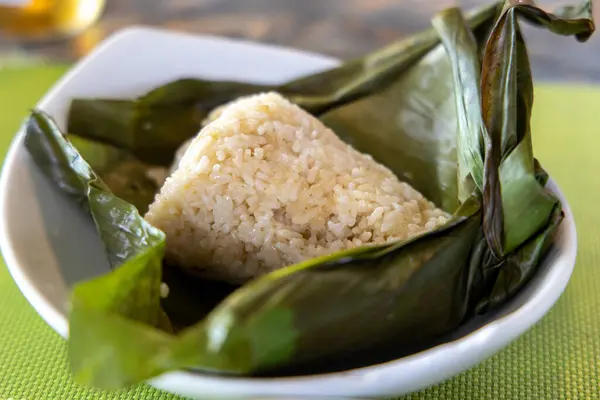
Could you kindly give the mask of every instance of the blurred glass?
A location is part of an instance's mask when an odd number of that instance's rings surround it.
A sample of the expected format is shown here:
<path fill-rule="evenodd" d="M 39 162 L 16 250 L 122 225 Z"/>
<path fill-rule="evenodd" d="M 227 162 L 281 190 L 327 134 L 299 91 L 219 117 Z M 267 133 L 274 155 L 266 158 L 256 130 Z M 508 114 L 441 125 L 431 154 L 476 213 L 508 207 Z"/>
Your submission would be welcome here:
<path fill-rule="evenodd" d="M 96 22 L 104 10 L 105 0 L 0 0 L 0 33 L 16 40 L 44 40 L 69 36 L 79 33 Z"/>

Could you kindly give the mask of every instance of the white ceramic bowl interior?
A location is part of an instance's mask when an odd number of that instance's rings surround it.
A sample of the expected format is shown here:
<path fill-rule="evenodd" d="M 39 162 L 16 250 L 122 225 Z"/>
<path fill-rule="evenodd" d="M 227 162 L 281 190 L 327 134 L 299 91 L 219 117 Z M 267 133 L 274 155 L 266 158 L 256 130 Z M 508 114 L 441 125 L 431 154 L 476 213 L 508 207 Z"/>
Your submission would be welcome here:
<path fill-rule="evenodd" d="M 495 312 L 471 321 L 454 334 L 449 342 L 410 356 L 379 365 L 337 373 L 310 376 L 278 378 L 241 378 L 209 376 L 185 371 L 169 373 L 152 380 L 149 384 L 176 393 L 197 398 L 210 396 L 239 397 L 275 396 L 288 398 L 309 396 L 332 397 L 374 397 L 397 396 L 435 384 L 474 366 L 508 344 L 534 324 L 548 311 L 564 290 L 574 266 L 577 246 L 575 226 L 568 204 L 556 186 L 551 181 L 549 186 L 562 200 L 566 214 L 554 246 L 534 278 L 511 302 Z M 196 77 L 275 83 L 335 66 L 339 61 L 324 56 L 288 49 L 211 37 L 192 36 L 147 28 L 129 28 L 111 37 L 67 73 L 39 103 L 38 107 L 52 115 L 63 129 L 70 98 L 77 97 L 131 98 L 177 78 Z M 66 312 L 70 287 L 76 282 L 109 271 L 93 226 L 85 215 L 59 194 L 31 161 L 23 146 L 23 136 L 17 136 L 6 159 L 0 184 L 0 243 L 4 257 L 11 273 L 24 295 L 46 322 L 63 337 L 69 336 Z"/>

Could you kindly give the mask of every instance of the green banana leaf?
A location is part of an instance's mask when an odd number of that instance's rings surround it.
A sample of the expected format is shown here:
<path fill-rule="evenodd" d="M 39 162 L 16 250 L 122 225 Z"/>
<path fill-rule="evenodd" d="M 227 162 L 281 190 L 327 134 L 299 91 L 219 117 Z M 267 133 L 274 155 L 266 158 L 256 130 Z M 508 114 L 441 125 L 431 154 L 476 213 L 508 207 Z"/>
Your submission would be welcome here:
<path fill-rule="evenodd" d="M 590 1 L 549 14 L 530 3 L 508 1 L 474 11 L 465 18 L 457 8 L 446 9 L 433 18 L 433 28 L 334 69 L 275 86 L 184 79 L 164 85 L 135 100 L 74 99 L 69 114 L 69 141 L 45 113 L 35 110 L 24 126 L 26 147 L 37 164 L 61 191 L 91 215 L 106 249 L 107 258 L 114 269 L 106 275 L 76 284 L 71 298 L 69 356 L 74 375 L 80 382 L 113 389 L 142 381 L 171 370 L 186 368 L 209 373 L 244 375 L 286 375 L 341 370 L 389 360 L 432 346 L 478 313 L 485 313 L 505 303 L 529 281 L 550 245 L 564 214 L 559 200 L 544 188 L 548 176 L 533 155 L 529 120 L 533 104 L 533 86 L 526 49 L 520 30 L 519 18 L 557 34 L 573 35 L 583 42 L 594 32 Z M 445 226 L 407 241 L 344 251 L 283 268 L 238 287 L 194 278 L 174 265 L 163 265 L 165 236 L 141 217 L 157 184 L 148 181 L 147 169 L 170 165 L 177 147 L 196 133 L 212 109 L 239 96 L 264 90 L 278 90 L 317 116 L 354 147 L 371 155 L 453 215 Z M 168 297 L 161 297 L 163 282 L 170 288 Z"/>
<path fill-rule="evenodd" d="M 111 145 L 94 141 L 75 135 L 70 135 L 69 140 L 84 160 L 88 162 L 92 170 L 97 173 L 116 196 L 134 205 L 142 214 L 146 212 L 149 205 L 153 200 L 156 193 L 164 181 L 167 170 L 159 166 L 155 166 L 141 162 L 129 152 Z"/>

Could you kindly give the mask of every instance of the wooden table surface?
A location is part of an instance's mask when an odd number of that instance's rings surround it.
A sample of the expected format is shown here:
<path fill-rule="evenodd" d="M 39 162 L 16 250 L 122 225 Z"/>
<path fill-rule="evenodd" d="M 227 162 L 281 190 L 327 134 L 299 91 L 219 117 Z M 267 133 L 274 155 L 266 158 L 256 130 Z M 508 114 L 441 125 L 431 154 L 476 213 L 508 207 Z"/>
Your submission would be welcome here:
<path fill-rule="evenodd" d="M 349 58 L 357 56 L 427 27 L 434 13 L 449 6 L 459 5 L 465 9 L 485 4 L 490 0 L 465 0 L 461 1 L 443 0 L 107 0 L 106 10 L 99 22 L 82 34 L 69 40 L 25 45 L 18 45 L 12 39 L 0 36 L 0 54 L 17 51 L 25 55 L 60 61 L 74 61 L 83 56 L 108 35 L 124 27 L 134 24 L 140 24 L 164 27 L 189 32 L 218 35 L 284 45 L 315 51 L 342 58 Z M 527 27 L 525 31 L 535 78 L 542 79 L 600 82 L 600 32 L 583 46 L 571 38 L 563 38 L 539 29 Z M 549 9 L 566 4 L 560 0 L 539 0 L 539 4 Z M 596 19 L 600 21 L 600 5 L 595 10 Z M 578 0 L 566 0 L 570 3 Z"/>

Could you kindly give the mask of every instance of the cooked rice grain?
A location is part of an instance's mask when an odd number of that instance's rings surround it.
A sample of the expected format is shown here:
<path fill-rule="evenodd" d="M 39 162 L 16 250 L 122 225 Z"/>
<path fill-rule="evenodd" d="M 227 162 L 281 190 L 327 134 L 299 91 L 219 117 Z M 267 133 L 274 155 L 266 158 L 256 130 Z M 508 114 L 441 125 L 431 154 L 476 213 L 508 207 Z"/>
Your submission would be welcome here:
<path fill-rule="evenodd" d="M 242 282 L 290 264 L 339 250 L 406 239 L 443 224 L 448 220 L 448 215 L 436 207 L 408 184 L 401 182 L 390 170 L 374 161 L 369 155 L 361 154 L 345 143 L 313 116 L 276 93 L 265 93 L 239 99 L 220 109 L 217 117 L 200 131 L 187 148 L 173 174 L 168 178 L 144 218 L 167 234 L 166 258 L 182 266 L 192 268 L 207 277 L 233 282 Z"/>

